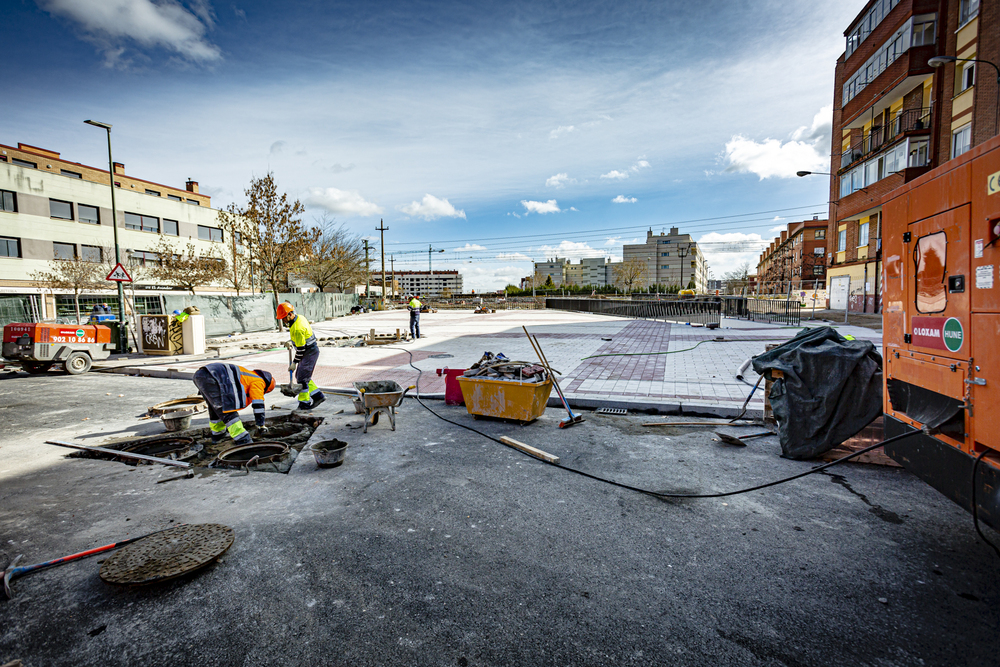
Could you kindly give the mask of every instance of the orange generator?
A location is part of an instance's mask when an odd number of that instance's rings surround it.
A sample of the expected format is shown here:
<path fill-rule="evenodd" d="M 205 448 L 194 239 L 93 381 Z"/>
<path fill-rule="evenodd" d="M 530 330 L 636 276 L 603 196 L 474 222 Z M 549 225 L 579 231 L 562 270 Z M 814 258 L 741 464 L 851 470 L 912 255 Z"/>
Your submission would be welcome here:
<path fill-rule="evenodd" d="M 978 516 L 994 528 L 1000 528 L 1000 280 L 1000 136 L 889 193 L 882 201 L 884 280 L 883 314 L 886 438 L 918 431 L 884 447 L 887 455 L 971 512 L 974 498 Z"/>
<path fill-rule="evenodd" d="M 2 357 L 6 359 L 19 362 L 26 371 L 33 374 L 44 373 L 55 364 L 61 364 L 68 373 L 76 375 L 89 371 L 93 361 L 107 359 L 115 347 L 109 327 L 101 325 L 70 325 L 35 323 L 12 323 L 3 327 Z"/>

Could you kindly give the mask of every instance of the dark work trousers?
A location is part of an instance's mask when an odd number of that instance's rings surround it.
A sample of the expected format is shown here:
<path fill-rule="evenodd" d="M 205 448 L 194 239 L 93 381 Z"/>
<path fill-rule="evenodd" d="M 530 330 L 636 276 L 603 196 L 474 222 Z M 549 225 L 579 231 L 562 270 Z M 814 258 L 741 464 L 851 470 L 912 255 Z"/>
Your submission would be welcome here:
<path fill-rule="evenodd" d="M 195 373 L 192 379 L 201 396 L 205 399 L 207 405 L 209 416 L 211 421 L 219 421 L 223 419 L 221 409 L 222 401 L 221 392 L 217 381 L 205 369 L 199 369 Z"/>
<path fill-rule="evenodd" d="M 319 348 L 317 343 L 306 347 L 303 358 L 298 362 L 295 373 L 295 377 L 296 383 L 302 385 L 303 387 L 307 386 L 313 375 L 319 356 Z"/>
<path fill-rule="evenodd" d="M 412 338 L 417 339 L 420 337 L 419 322 L 419 318 L 420 314 L 418 310 L 414 310 L 410 312 L 409 327 Z"/>

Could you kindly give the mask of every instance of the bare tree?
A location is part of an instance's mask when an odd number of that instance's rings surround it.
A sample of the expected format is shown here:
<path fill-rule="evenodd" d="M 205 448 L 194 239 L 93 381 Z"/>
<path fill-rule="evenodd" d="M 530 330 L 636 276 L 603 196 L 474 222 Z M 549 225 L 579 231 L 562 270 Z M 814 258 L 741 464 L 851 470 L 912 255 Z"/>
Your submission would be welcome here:
<path fill-rule="evenodd" d="M 614 265 L 613 274 L 614 283 L 623 289 L 626 293 L 630 292 L 635 284 L 641 282 L 646 273 L 646 263 L 639 259 L 633 257 L 625 260 L 620 264 Z"/>
<path fill-rule="evenodd" d="M 177 247 L 162 237 L 153 251 L 158 255 L 159 264 L 154 266 L 151 274 L 157 280 L 180 287 L 195 294 L 195 288 L 221 281 L 227 273 L 227 264 L 214 248 L 205 254 L 199 255 L 194 242 L 188 242 L 185 248 Z"/>
<path fill-rule="evenodd" d="M 315 222 L 314 236 L 296 270 L 298 276 L 316 285 L 321 293 L 327 287 L 338 287 L 342 292 L 345 285 L 355 285 L 364 275 L 364 251 L 362 242 L 359 236 L 351 234 L 343 225 L 338 225 L 327 214 Z"/>
<path fill-rule="evenodd" d="M 751 269 L 751 265 L 747 260 L 738 265 L 735 269 L 724 274 L 723 281 L 727 292 L 732 293 L 738 293 L 742 288 L 746 286 L 748 281 L 748 277 Z"/>
<path fill-rule="evenodd" d="M 239 209 L 236 205 L 231 203 L 225 210 L 220 210 L 218 216 L 219 225 L 224 231 L 227 237 L 226 241 L 227 269 L 223 282 L 234 289 L 239 297 L 241 289 L 252 291 L 253 279 L 253 241 L 255 237 L 250 220 L 246 217 L 245 212 Z"/>
<path fill-rule="evenodd" d="M 40 282 L 47 283 L 51 288 L 58 289 L 72 290 L 73 294 L 77 324 L 81 324 L 79 297 L 82 292 L 106 288 L 105 274 L 100 273 L 102 263 L 91 261 L 86 261 L 78 255 L 70 260 L 52 260 L 48 266 L 48 270 L 31 273 L 32 279 Z"/>
<path fill-rule="evenodd" d="M 265 177 L 253 178 L 249 187 L 245 192 L 248 200 L 246 208 L 239 211 L 247 219 L 248 240 L 253 249 L 253 258 L 259 268 L 263 280 L 273 292 L 276 308 L 278 290 L 287 286 L 289 273 L 293 271 L 306 254 L 318 232 L 306 228 L 299 217 L 305 209 L 299 201 L 289 202 L 286 193 L 278 194 L 273 174 L 269 172 Z"/>

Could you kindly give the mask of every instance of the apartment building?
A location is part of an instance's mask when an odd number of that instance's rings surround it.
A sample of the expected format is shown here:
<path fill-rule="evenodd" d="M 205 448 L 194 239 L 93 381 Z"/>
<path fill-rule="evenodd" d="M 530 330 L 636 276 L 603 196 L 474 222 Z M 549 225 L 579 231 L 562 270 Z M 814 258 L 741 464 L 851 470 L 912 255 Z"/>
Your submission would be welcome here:
<path fill-rule="evenodd" d="M 19 143 L 16 148 L 0 144 L 0 294 L 23 296 L 38 318 L 68 316 L 73 310 L 73 295 L 50 287 L 32 278 L 33 273 L 46 271 L 53 261 L 78 259 L 101 263 L 114 248 L 113 219 L 117 225 L 123 264 L 142 266 L 158 260 L 151 250 L 164 236 L 181 248 L 192 240 L 201 253 L 225 242 L 209 196 L 198 193 L 198 182 L 188 181 L 183 190 L 126 175 L 124 164 L 115 162 L 113 180 L 116 191 L 116 215 L 111 215 L 111 177 L 108 171 L 63 159 L 58 152 Z M 160 312 L 160 293 L 184 292 L 169 284 L 157 284 L 148 278 L 138 280 L 142 293 L 134 299 L 137 312 Z M 108 282 L 108 290 L 84 295 L 80 302 L 88 308 L 94 303 L 104 301 L 117 308 L 116 284 Z"/>
<path fill-rule="evenodd" d="M 547 259 L 543 262 L 534 262 L 534 275 L 538 277 L 538 283 L 535 287 L 539 287 L 543 284 L 547 284 L 547 279 L 550 278 L 554 286 L 560 286 L 567 282 L 567 270 L 570 263 L 570 259 L 554 257 L 556 258 Z"/>
<path fill-rule="evenodd" d="M 989 63 L 1000 64 L 1000 4 L 975 0 L 871 0 L 846 29 L 846 50 L 837 62 L 835 76 L 830 206 L 826 276 L 828 285 L 836 276 L 851 275 L 851 308 L 862 312 L 880 312 L 882 286 L 881 199 L 891 191 L 998 134 L 998 74 Z"/>
<path fill-rule="evenodd" d="M 463 293 L 463 276 L 456 270 L 437 270 L 433 271 L 395 271 L 393 275 L 395 283 L 402 294 L 420 294 L 424 296 L 438 296 L 457 295 Z M 381 273 L 372 272 L 373 279 L 381 285 Z"/>
<path fill-rule="evenodd" d="M 815 218 L 811 220 L 790 223 L 760 256 L 757 266 L 758 284 L 762 294 L 780 294 L 825 287 L 828 221 Z"/>
<path fill-rule="evenodd" d="M 623 263 L 635 259 L 646 265 L 646 276 L 639 284 L 646 285 L 658 285 L 687 287 L 693 281 L 695 291 L 703 292 L 707 289 L 708 275 L 708 267 L 704 256 L 690 234 L 681 234 L 675 226 L 668 234 L 661 232 L 658 236 L 648 229 L 645 244 L 624 244 L 623 249 Z"/>

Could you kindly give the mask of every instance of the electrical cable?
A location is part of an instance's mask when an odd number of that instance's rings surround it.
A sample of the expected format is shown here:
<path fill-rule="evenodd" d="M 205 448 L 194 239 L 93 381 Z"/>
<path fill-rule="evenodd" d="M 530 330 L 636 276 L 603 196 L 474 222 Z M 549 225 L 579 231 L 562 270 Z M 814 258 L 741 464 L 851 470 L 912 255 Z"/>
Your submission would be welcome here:
<path fill-rule="evenodd" d="M 913 435 L 920 431 L 910 431 L 882 441 L 825 464 L 795 475 L 759 485 L 734 491 L 706 494 L 676 494 L 651 491 L 598 476 L 576 469 L 532 457 L 531 458 L 544 464 L 613 486 L 659 499 L 707 499 L 728 497 L 748 493 L 786 483 L 821 471 L 866 453 L 884 445 Z M 388 348 L 406 351 L 410 356 L 409 365 L 418 372 L 415 397 L 418 403 L 432 414 L 445 422 L 465 429 L 527 456 L 531 456 L 492 436 L 474 428 L 454 421 L 440 415 L 424 403 L 420 397 L 419 382 L 423 372 L 413 364 L 412 353 L 408 348 Z"/>
<path fill-rule="evenodd" d="M 1000 557 L 1000 549 L 992 542 L 986 538 L 982 531 L 979 523 L 977 502 L 976 497 L 976 479 L 979 463 L 990 450 L 986 448 L 976 459 L 973 466 L 972 475 L 971 503 L 972 507 L 972 513 L 975 529 L 981 539 L 996 552 L 997 556 Z"/>

